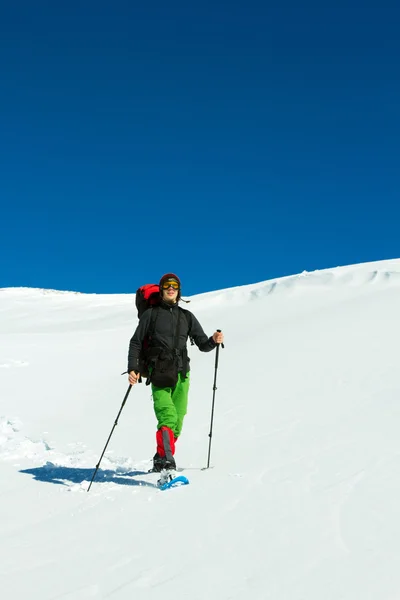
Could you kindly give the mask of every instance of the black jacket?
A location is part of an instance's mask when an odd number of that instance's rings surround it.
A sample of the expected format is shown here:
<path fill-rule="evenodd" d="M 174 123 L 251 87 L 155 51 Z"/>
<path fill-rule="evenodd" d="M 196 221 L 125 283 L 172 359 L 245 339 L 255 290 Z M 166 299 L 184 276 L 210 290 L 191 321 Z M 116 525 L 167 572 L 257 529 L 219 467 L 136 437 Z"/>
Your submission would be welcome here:
<path fill-rule="evenodd" d="M 139 365 L 139 359 L 143 341 L 149 332 L 150 325 L 153 311 L 157 311 L 151 343 L 152 347 L 168 348 L 172 350 L 176 347 L 182 354 L 186 349 L 187 339 L 190 334 L 200 351 L 207 352 L 213 350 L 217 345 L 212 338 L 206 335 L 197 319 L 191 312 L 182 309 L 176 304 L 172 306 L 162 301 L 158 308 L 149 309 L 144 312 L 134 333 L 130 341 L 128 359 L 128 372 L 140 370 Z M 177 330 L 178 318 L 179 316 L 179 333 L 176 345 L 174 344 Z M 179 370 L 182 370 L 182 358 L 179 365 Z M 186 369 L 189 370 L 189 361 Z"/>

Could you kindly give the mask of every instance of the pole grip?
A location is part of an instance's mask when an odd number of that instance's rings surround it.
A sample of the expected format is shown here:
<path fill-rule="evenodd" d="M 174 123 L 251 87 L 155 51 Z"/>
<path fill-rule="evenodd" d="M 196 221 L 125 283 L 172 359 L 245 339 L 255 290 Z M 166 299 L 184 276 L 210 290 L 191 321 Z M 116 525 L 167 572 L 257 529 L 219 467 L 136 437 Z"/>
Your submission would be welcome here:
<path fill-rule="evenodd" d="M 221 344 L 222 348 L 224 348 L 224 344 L 222 342 Z M 217 329 L 217 332 L 221 332 L 221 330 L 219 329 Z"/>

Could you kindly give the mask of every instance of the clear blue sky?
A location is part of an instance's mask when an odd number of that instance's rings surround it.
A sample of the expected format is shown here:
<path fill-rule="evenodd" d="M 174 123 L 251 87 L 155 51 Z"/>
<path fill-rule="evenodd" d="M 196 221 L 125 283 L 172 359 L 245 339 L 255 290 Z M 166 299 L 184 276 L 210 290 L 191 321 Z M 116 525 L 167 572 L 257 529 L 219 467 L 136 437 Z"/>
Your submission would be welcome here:
<path fill-rule="evenodd" d="M 0 15 L 1 80 L 0 109 L 0 287 L 27 286 L 105 293 L 133 292 L 142 283 L 157 281 L 162 273 L 172 270 L 182 277 L 184 294 L 193 294 L 309 270 L 400 256 L 400 3 L 326 2 L 206 1 L 41 1 L 1 2 Z"/>

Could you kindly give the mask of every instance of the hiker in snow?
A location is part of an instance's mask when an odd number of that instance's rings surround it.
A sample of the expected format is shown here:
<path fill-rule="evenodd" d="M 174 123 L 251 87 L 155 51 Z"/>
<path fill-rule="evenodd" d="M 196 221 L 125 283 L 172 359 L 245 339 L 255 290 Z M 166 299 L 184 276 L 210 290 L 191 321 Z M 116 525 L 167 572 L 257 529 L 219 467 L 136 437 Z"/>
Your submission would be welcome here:
<path fill-rule="evenodd" d="M 147 384 L 151 383 L 155 414 L 158 421 L 156 437 L 157 451 L 153 458 L 153 471 L 160 472 L 164 469 L 176 469 L 174 455 L 176 442 L 181 433 L 184 417 L 187 411 L 189 384 L 189 359 L 186 346 L 189 336 L 202 352 L 207 352 L 216 348 L 224 339 L 222 332 L 216 331 L 210 338 L 206 335 L 196 317 L 190 312 L 178 306 L 181 296 L 181 282 L 176 275 L 169 273 L 161 277 L 157 300 L 150 309 L 144 311 L 137 327 L 130 341 L 128 360 L 129 383 L 134 386 L 143 375 L 147 376 Z"/>

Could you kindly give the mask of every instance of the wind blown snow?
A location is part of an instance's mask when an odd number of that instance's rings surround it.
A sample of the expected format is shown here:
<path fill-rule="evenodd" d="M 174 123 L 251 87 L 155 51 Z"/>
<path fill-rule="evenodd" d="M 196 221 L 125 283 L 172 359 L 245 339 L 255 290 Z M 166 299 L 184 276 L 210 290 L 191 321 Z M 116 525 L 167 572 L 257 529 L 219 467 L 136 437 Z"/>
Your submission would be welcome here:
<path fill-rule="evenodd" d="M 89 494 L 87 488 L 127 390 L 126 361 L 129 340 L 137 323 L 133 295 L 90 295 L 14 287 L 0 290 L 0 576 L 2 597 L 12 600 L 154 599 L 173 600 L 398 600 L 400 596 L 400 390 L 398 341 L 400 337 L 400 259 L 313 272 L 195 296 L 189 305 L 209 335 L 219 327 L 225 334 L 225 348 L 220 351 L 211 454 L 212 469 L 206 470 L 216 353 L 203 354 L 189 346 L 192 369 L 189 408 L 175 458 L 191 485 L 165 491 L 156 489 L 156 475 L 147 473 L 154 450 L 156 426 L 149 387 L 138 385 L 132 389 Z"/>

